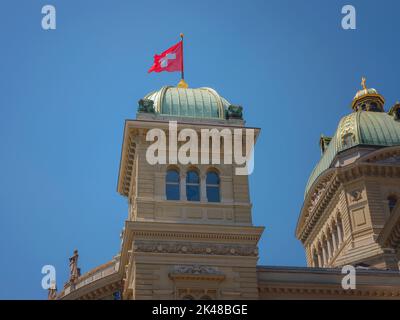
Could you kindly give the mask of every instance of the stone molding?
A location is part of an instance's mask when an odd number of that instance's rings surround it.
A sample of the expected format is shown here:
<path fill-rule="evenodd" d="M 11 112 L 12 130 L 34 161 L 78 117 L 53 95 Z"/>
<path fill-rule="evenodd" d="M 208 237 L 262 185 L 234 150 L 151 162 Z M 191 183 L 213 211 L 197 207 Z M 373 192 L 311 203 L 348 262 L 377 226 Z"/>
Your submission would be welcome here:
<path fill-rule="evenodd" d="M 144 240 L 146 239 L 157 240 L 170 239 L 189 240 L 214 240 L 231 242 L 229 241 L 244 241 L 256 244 L 260 238 L 265 227 L 260 227 L 244 225 L 224 225 L 202 224 L 176 223 L 133 221 L 126 221 L 124 237 L 124 242 L 129 241 L 128 238 Z M 208 232 L 203 231 L 208 229 Z"/>
<path fill-rule="evenodd" d="M 306 295 L 331 296 L 343 296 L 343 298 L 347 296 L 360 297 L 386 298 L 391 297 L 399 299 L 400 295 L 400 290 L 395 289 L 391 290 L 390 288 L 386 289 L 368 288 L 349 290 L 345 290 L 337 288 L 319 288 L 295 287 L 275 286 L 269 283 L 259 286 L 259 293 L 270 293 L 274 295 L 279 294 L 287 295 L 288 294 L 292 294 L 301 295 L 302 299 Z"/>

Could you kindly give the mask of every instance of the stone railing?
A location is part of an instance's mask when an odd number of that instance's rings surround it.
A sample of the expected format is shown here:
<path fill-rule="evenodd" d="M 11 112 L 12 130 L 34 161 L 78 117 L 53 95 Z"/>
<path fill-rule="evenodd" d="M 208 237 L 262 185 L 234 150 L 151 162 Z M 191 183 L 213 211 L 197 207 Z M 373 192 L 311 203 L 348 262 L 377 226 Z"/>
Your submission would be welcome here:
<path fill-rule="evenodd" d="M 117 273 L 119 268 L 119 255 L 112 260 L 106 263 L 95 268 L 84 274 L 77 279 L 74 284 L 68 283 L 65 286 L 63 291 L 59 294 L 58 298 L 61 298 L 69 294 L 74 291 L 98 280 L 113 274 Z"/>

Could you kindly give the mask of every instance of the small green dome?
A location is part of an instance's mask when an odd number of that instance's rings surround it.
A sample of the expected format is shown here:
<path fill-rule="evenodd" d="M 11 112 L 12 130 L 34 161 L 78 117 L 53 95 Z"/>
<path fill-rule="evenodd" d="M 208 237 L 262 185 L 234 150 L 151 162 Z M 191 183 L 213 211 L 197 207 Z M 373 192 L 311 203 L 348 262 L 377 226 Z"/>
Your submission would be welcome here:
<path fill-rule="evenodd" d="M 214 119 L 225 119 L 225 112 L 228 108 L 230 104 L 227 100 L 222 97 L 213 89 L 204 87 L 205 88 L 182 88 L 180 87 L 164 86 L 160 90 L 152 92 L 145 96 L 144 99 L 153 100 L 155 112 L 161 115 L 181 117 L 205 118 Z"/>
<path fill-rule="evenodd" d="M 305 192 L 306 196 L 312 185 L 321 174 L 326 170 L 331 167 L 333 161 L 337 154 L 345 150 L 358 145 L 386 147 L 400 145 L 400 121 L 396 120 L 395 117 L 384 112 L 357 111 L 342 118 L 335 133 L 317 165 L 314 169 L 308 181 Z"/>
<path fill-rule="evenodd" d="M 368 88 L 360 90 L 356 93 L 354 99 L 358 99 L 364 96 L 369 95 L 377 95 L 379 94 L 377 90 L 373 88 Z"/>

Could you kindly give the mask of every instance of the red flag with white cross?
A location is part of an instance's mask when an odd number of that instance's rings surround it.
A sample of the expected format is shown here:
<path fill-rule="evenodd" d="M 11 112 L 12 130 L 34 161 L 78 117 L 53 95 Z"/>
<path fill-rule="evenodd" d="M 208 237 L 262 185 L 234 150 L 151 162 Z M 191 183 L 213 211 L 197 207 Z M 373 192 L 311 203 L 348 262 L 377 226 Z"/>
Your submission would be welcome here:
<path fill-rule="evenodd" d="M 179 71 L 183 72 L 183 41 L 180 41 L 159 55 L 156 54 L 154 57 L 154 63 L 148 71 L 149 73 L 153 72 L 160 72 L 164 71 L 171 72 Z"/>

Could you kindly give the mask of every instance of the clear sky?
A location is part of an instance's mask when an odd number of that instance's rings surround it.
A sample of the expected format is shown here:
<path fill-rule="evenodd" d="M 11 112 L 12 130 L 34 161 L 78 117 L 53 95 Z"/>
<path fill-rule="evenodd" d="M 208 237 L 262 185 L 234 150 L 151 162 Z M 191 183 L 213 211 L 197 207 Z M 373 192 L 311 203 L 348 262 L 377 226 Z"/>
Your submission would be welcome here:
<path fill-rule="evenodd" d="M 260 264 L 305 266 L 304 250 L 294 234 L 308 176 L 321 155 L 317 142 L 321 133 L 332 135 L 340 118 L 350 112 L 350 101 L 360 86 L 360 77 L 366 75 L 368 85 L 379 90 L 386 98 L 386 109 L 400 98 L 399 77 L 399 1 L 295 1 L 216 1 L 212 0 L 192 1 L 151 1 L 3 0 L 0 4 L 0 137 L 1 144 L 0 175 L 0 298 L 45 299 L 48 295 L 41 287 L 42 265 L 53 264 L 57 271 L 57 285 L 61 290 L 68 276 L 68 259 L 75 247 L 79 249 L 82 273 L 111 259 L 119 249 L 119 234 L 127 215 L 127 201 L 116 192 L 124 120 L 135 118 L 138 100 L 147 93 L 164 85 L 175 85 L 179 80 L 179 73 L 146 74 L 154 56 L 179 41 L 179 32 L 185 33 L 185 75 L 190 87 L 211 86 L 233 104 L 243 105 L 245 118 L 249 126 L 261 127 L 262 131 L 255 150 L 255 173 L 250 177 L 254 224 L 267 227 L 260 242 Z M 57 30 L 45 31 L 41 28 L 41 9 L 44 4 L 53 4 L 57 11 Z M 357 30 L 341 29 L 341 7 L 346 4 L 353 4 L 357 11 Z"/>

